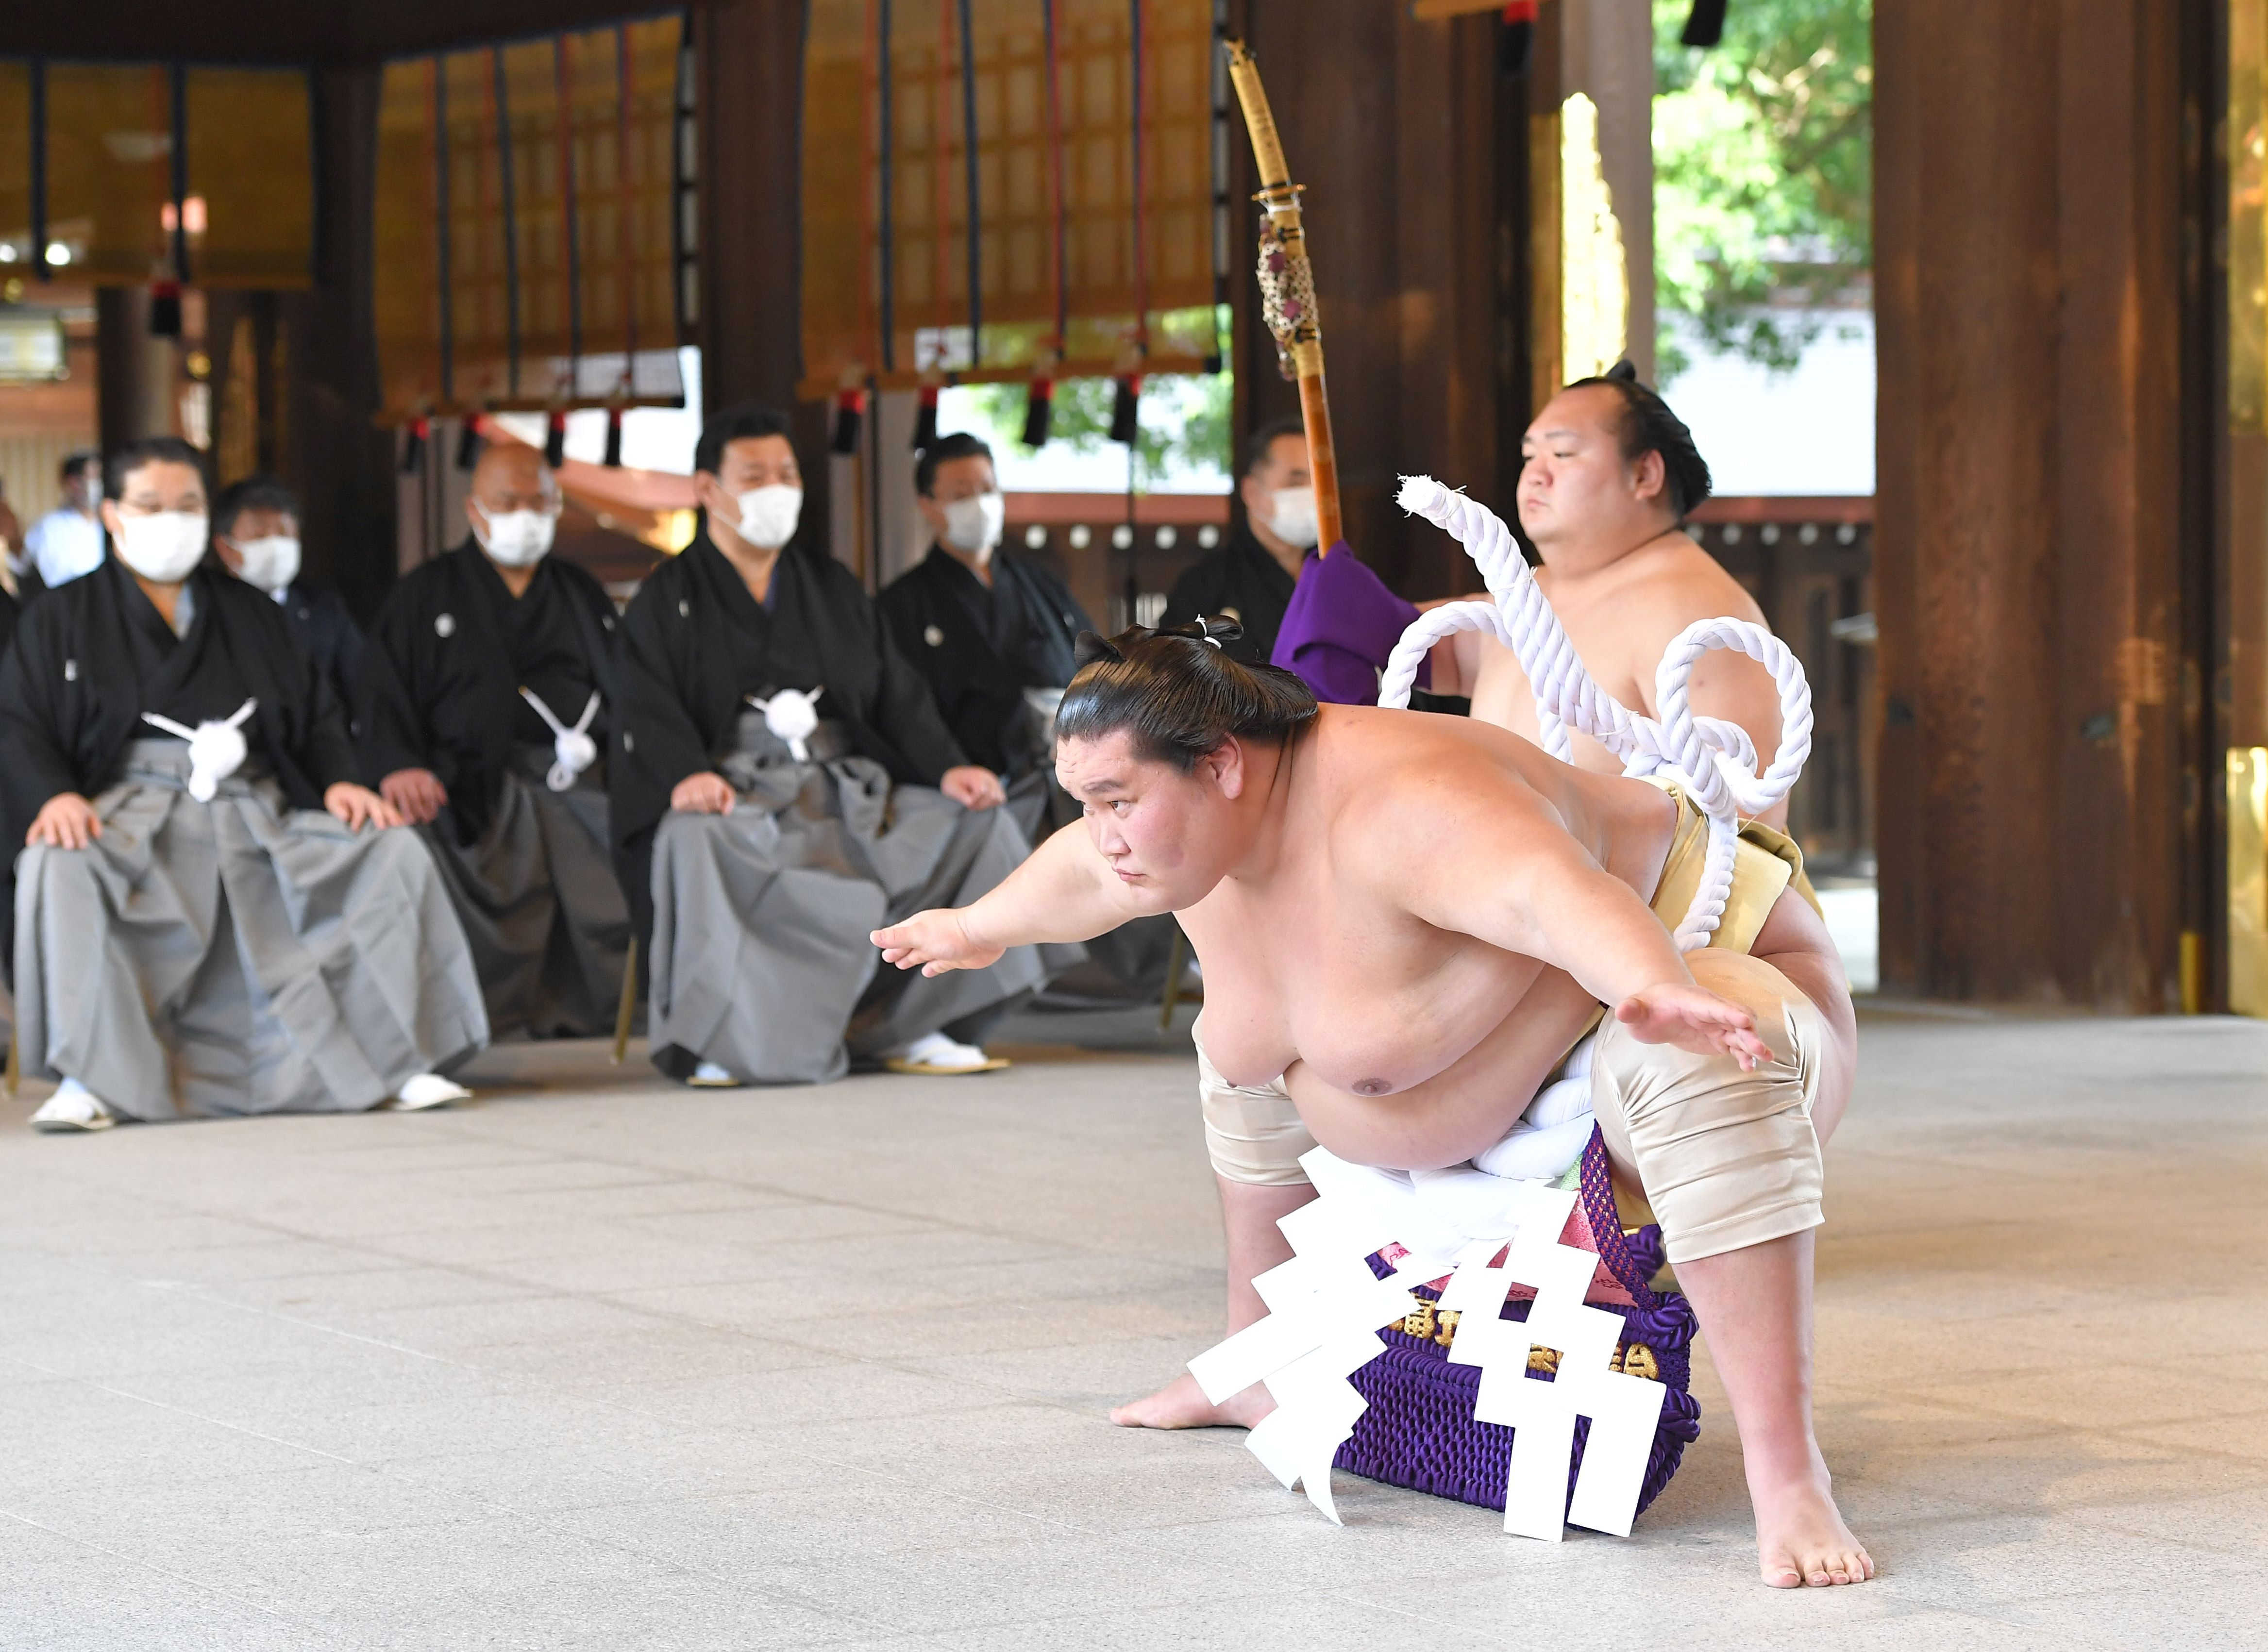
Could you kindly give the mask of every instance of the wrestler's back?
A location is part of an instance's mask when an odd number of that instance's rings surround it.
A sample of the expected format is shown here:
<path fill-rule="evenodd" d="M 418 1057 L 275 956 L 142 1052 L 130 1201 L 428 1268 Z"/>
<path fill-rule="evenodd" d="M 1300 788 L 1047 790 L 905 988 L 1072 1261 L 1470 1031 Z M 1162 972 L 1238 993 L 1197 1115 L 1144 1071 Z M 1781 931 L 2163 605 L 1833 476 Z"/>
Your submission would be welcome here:
<path fill-rule="evenodd" d="M 1507 777 L 1540 795 L 1592 855 L 1644 897 L 1651 892 L 1675 823 L 1675 808 L 1656 788 L 1572 770 L 1504 731 L 1462 718 L 1329 706 L 1295 751 L 1278 858 L 1264 877 L 1228 880 L 1180 916 L 1205 971 L 1207 1053 L 1232 1083 L 1263 1084 L 1282 1073 L 1309 1127 L 1327 1148 L 1357 1162 L 1418 1169 L 1458 1163 L 1500 1138 L 1597 1009 L 1595 1001 L 1561 970 L 1418 920 L 1390 892 L 1390 861 L 1429 853 L 1447 827 L 1428 797 L 1462 769 L 1483 785 Z"/>

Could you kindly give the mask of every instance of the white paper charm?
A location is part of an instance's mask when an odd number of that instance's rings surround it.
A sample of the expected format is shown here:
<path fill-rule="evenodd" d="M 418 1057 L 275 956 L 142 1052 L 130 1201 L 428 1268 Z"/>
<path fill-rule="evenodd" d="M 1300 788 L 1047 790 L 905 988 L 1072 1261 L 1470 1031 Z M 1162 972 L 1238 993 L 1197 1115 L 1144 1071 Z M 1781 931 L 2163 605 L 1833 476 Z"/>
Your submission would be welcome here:
<path fill-rule="evenodd" d="M 210 802 L 217 794 L 219 783 L 234 775 L 248 757 L 248 745 L 240 729 L 255 710 L 256 700 L 247 699 L 227 721 L 205 721 L 193 730 L 156 713 L 145 712 L 143 720 L 188 742 L 191 767 L 188 794 L 198 802 Z"/>
<path fill-rule="evenodd" d="M 767 729 L 787 746 L 796 761 L 809 761 L 807 740 L 820 724 L 815 702 L 825 691 L 823 686 L 807 692 L 792 689 L 778 690 L 768 700 L 748 695 L 747 703 L 764 714 Z"/>
<path fill-rule="evenodd" d="M 1329 1486 L 1330 1463 L 1368 1405 L 1347 1378 L 1384 1352 L 1375 1333 L 1410 1311 L 1410 1288 L 1446 1278 L 1439 1311 L 1460 1315 L 1448 1359 L 1482 1369 L 1475 1418 L 1515 1428 L 1505 1520 L 1506 1531 L 1557 1541 L 1566 1521 L 1627 1536 L 1668 1390 L 1659 1382 L 1610 1369 L 1623 1318 L 1584 1303 L 1599 1258 L 1558 1242 L 1577 1199 L 1573 1191 L 1465 1172 L 1450 1186 L 1347 1164 L 1318 1147 L 1301 1158 L 1318 1197 L 1278 1222 L 1295 1255 L 1254 1281 L 1270 1313 L 1189 1363 L 1202 1390 L 1217 1405 L 1255 1382 L 1265 1382 L 1278 1407 L 1249 1433 L 1247 1446 L 1287 1488 L 1301 1481 L 1316 1509 L 1339 1522 Z M 1592 1420 L 1572 1508 L 1566 1494 L 1576 1417 Z M 1532 1345 L 1560 1353 L 1554 1381 L 1526 1376 Z M 1515 1284 L 1537 1293 L 1525 1324 L 1499 1318 Z M 1394 1245 L 1408 1252 L 1384 1281 L 1375 1278 L 1366 1259 Z"/>

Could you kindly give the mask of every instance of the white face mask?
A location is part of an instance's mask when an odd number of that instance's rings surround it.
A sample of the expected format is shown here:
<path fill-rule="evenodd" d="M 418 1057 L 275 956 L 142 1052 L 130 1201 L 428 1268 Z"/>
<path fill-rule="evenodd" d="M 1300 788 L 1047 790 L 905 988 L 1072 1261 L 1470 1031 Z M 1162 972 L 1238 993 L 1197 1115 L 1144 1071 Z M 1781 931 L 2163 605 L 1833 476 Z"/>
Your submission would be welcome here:
<path fill-rule="evenodd" d="M 794 536 L 805 493 L 801 488 L 785 484 L 768 484 L 738 495 L 739 518 L 735 527 L 740 539 L 761 549 L 777 549 L 785 546 Z"/>
<path fill-rule="evenodd" d="M 207 547 L 209 518 L 203 512 L 169 511 L 147 514 L 132 513 L 121 509 L 118 551 L 121 559 L 136 573 L 155 584 L 173 584 L 186 579 L 203 558 Z"/>
<path fill-rule="evenodd" d="M 1315 547 L 1320 536 L 1316 496 L 1313 487 L 1279 489 L 1274 491 L 1270 526 L 1276 537 L 1295 548 L 1305 550 Z"/>
<path fill-rule="evenodd" d="M 241 562 L 238 575 L 244 582 L 271 594 L 283 591 L 297 577 L 301 563 L 301 543 L 295 536 L 276 535 L 233 542 Z"/>
<path fill-rule="evenodd" d="M 948 545 L 967 554 L 983 554 L 999 544 L 1005 529 L 1005 497 L 998 491 L 991 491 L 944 504 L 946 524 L 943 536 Z"/>
<path fill-rule="evenodd" d="M 490 517 L 482 513 L 487 524 L 485 532 L 475 527 L 476 537 L 490 559 L 502 566 L 514 568 L 528 567 L 540 561 L 551 548 L 556 521 L 550 513 L 538 510 L 517 510 Z"/>

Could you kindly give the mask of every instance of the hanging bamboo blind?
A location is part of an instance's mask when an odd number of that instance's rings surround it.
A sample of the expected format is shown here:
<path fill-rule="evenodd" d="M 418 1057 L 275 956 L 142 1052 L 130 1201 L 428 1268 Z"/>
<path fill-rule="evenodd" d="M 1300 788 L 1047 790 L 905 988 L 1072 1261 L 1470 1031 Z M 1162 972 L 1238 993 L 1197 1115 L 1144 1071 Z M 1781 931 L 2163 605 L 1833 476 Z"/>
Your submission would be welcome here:
<path fill-rule="evenodd" d="M 387 63 L 381 88 L 376 216 L 376 323 L 385 411 L 394 418 L 480 409 L 528 410 L 680 401 L 676 147 L 682 23 L 674 16 Z"/>
<path fill-rule="evenodd" d="M 1211 0 L 812 0 L 805 71 L 802 305 L 806 395 L 865 383 L 898 388 L 941 376 L 967 380 L 1025 378 L 1052 355 L 1055 377 L 1207 371 L 1219 363 L 1213 46 Z"/>
<path fill-rule="evenodd" d="M 0 240 L 12 254 L 4 267 L 33 273 L 47 265 L 103 284 L 139 284 L 161 276 L 214 287 L 301 288 L 311 282 L 314 190 L 310 93 L 303 70 L 11 60 L 0 62 Z"/>

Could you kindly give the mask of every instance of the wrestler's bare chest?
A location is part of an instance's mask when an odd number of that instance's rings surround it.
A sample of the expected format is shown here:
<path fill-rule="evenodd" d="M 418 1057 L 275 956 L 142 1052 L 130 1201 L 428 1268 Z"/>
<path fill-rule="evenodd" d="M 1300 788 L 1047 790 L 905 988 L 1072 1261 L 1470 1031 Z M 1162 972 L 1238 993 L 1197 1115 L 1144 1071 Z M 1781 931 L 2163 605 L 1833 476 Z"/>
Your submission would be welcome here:
<path fill-rule="evenodd" d="M 1333 1150 L 1366 1163 L 1429 1167 L 1457 1162 L 1500 1137 L 1594 1011 L 1594 1003 L 1570 978 L 1535 959 L 1425 924 L 1332 874 L 1320 854 L 1312 863 L 1278 875 L 1264 890 L 1226 885 L 1181 916 L 1205 973 L 1204 1035 L 1209 1056 L 1233 1083 L 1263 1084 L 1283 1075 L 1311 1130 Z"/>

